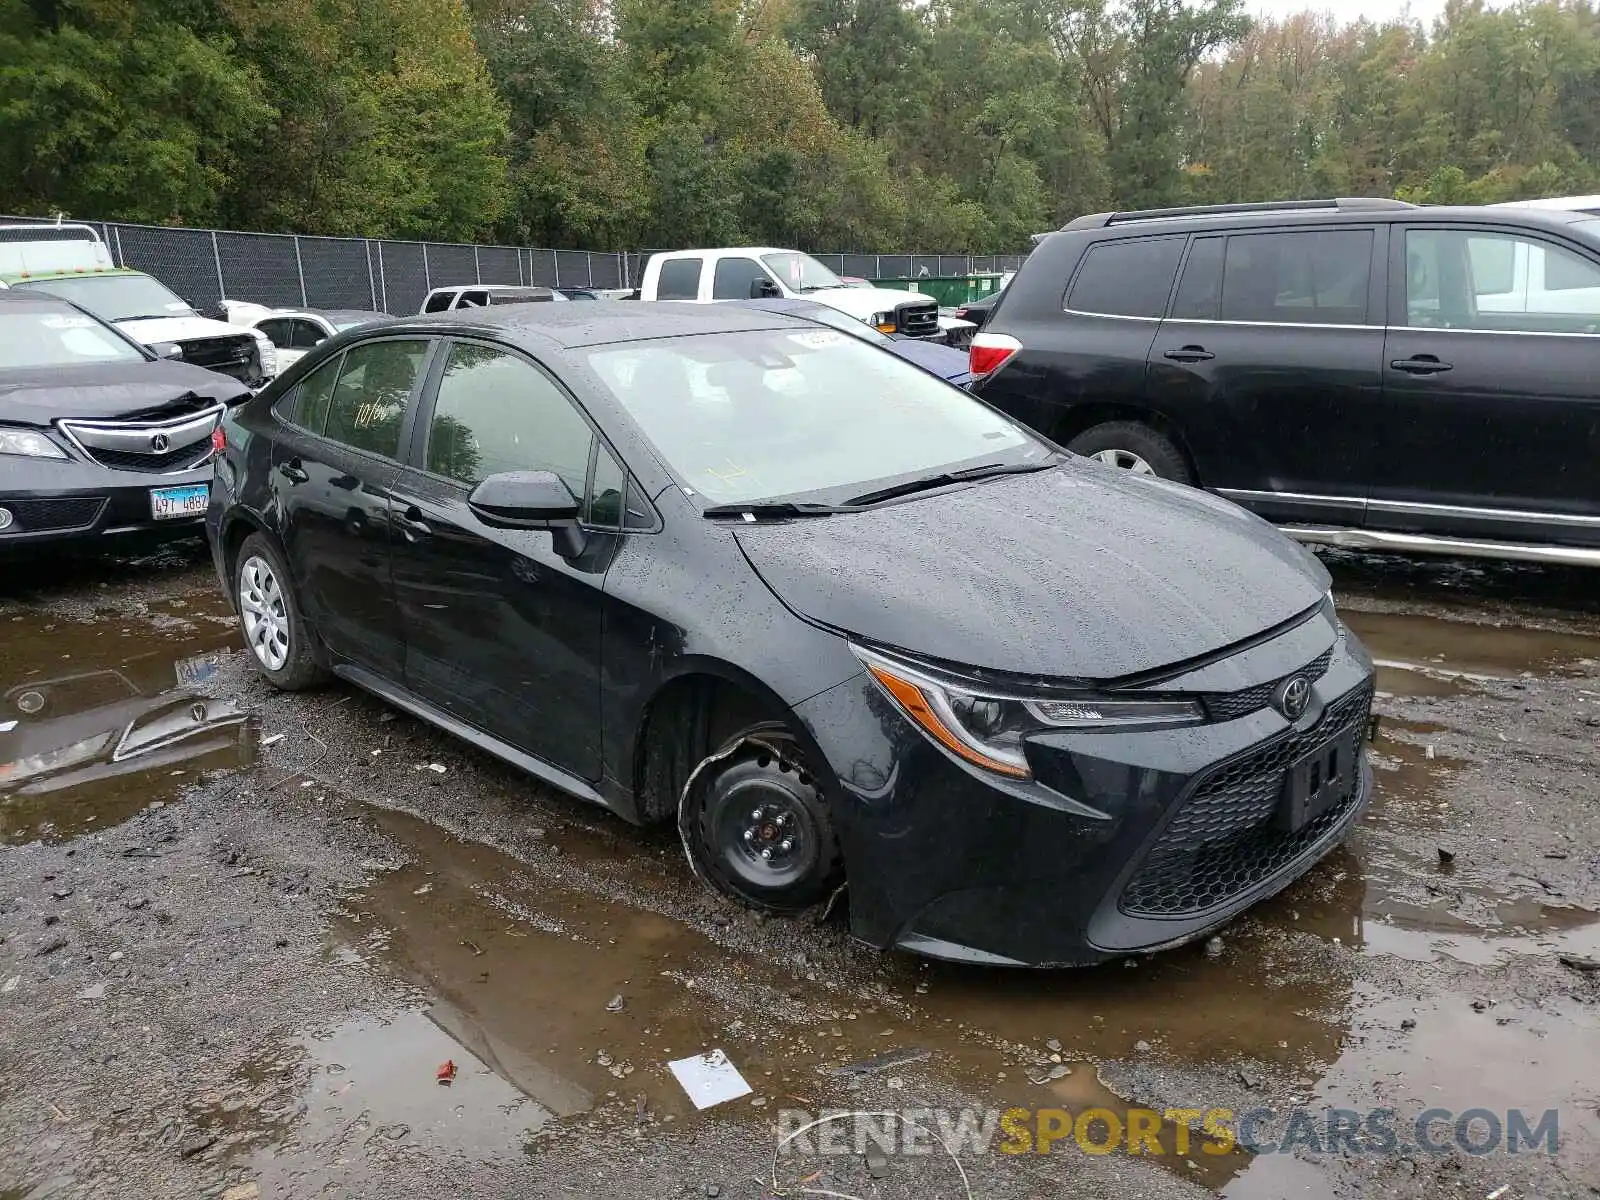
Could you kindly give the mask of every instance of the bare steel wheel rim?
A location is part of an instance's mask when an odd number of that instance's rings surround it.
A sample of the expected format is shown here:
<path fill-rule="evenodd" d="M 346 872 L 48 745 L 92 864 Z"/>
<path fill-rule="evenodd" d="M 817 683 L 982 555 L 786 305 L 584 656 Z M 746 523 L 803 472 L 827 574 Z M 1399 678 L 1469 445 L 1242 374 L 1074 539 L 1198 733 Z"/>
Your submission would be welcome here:
<path fill-rule="evenodd" d="M 270 671 L 282 670 L 290 655 L 290 629 L 285 597 L 271 565 L 260 556 L 251 556 L 240 568 L 240 607 L 247 642 L 260 663 Z"/>
<path fill-rule="evenodd" d="M 1121 449 L 1106 449 L 1091 455 L 1095 460 L 1107 465 L 1142 475 L 1156 475 L 1155 471 L 1149 462 L 1136 453 Z"/>

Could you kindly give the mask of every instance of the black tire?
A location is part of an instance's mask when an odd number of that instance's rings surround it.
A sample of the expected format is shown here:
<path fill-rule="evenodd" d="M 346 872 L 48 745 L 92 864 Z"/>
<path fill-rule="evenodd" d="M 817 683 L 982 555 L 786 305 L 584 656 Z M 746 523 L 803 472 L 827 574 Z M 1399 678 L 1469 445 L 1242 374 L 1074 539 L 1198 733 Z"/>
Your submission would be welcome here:
<path fill-rule="evenodd" d="M 697 875 L 714 890 L 746 907 L 784 915 L 798 914 L 831 898 L 843 881 L 842 862 L 827 803 L 794 738 L 781 725 L 767 723 L 742 730 L 701 763 L 692 774 L 679 813 L 680 834 Z"/>
<path fill-rule="evenodd" d="M 319 662 L 313 633 L 301 615 L 284 558 L 275 541 L 259 531 L 246 538 L 239 551 L 233 569 L 233 583 L 245 644 L 257 669 L 278 689 L 298 692 L 325 682 L 329 676 Z"/>
<path fill-rule="evenodd" d="M 1196 481 L 1182 453 L 1170 439 L 1147 425 L 1130 421 L 1115 421 L 1094 426 L 1071 439 L 1066 445 L 1069 450 L 1085 457 L 1114 456 L 1122 460 L 1108 464 L 1135 469 L 1137 460 L 1147 465 L 1152 473 L 1162 478 L 1192 485 Z"/>

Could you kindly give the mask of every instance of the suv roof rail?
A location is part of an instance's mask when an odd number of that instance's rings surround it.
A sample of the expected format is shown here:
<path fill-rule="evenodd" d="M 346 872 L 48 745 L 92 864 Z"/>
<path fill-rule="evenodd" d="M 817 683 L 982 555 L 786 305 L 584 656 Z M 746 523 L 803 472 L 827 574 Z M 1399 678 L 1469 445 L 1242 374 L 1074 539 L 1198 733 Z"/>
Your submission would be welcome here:
<path fill-rule="evenodd" d="M 1343 197 L 1332 199 L 1220 204 L 1092 214 L 1079 217 L 1064 226 L 1064 230 L 1102 228 L 1117 224 L 1173 218 L 1218 215 L 1304 211 L 1364 211 L 1410 209 L 1417 206 L 1404 201 L 1378 197 Z"/>

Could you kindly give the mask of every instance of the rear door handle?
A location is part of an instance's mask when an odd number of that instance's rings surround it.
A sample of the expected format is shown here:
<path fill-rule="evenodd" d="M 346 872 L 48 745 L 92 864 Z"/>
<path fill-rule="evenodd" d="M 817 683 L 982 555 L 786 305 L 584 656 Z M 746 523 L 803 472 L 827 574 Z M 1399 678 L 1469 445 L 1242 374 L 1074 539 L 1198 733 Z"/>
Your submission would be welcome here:
<path fill-rule="evenodd" d="M 280 473 L 292 483 L 297 484 L 309 481 L 310 475 L 303 469 L 300 458 L 294 458 L 288 462 L 281 464 L 278 469 Z"/>
<path fill-rule="evenodd" d="M 1173 350 L 1165 351 L 1164 357 L 1173 361 L 1187 363 L 1206 361 L 1214 359 L 1215 355 L 1196 345 L 1190 345 Z"/>
<path fill-rule="evenodd" d="M 413 505 L 405 509 L 401 515 L 396 518 L 396 524 L 407 541 L 415 543 L 432 535 L 432 528 L 422 519 L 423 514 L 417 506 Z"/>
<path fill-rule="evenodd" d="M 1390 365 L 1394 370 L 1416 375 L 1428 375 L 1446 372 L 1453 369 L 1453 365 L 1441 361 L 1434 355 L 1417 355 L 1409 359 L 1401 359 L 1393 360 Z"/>

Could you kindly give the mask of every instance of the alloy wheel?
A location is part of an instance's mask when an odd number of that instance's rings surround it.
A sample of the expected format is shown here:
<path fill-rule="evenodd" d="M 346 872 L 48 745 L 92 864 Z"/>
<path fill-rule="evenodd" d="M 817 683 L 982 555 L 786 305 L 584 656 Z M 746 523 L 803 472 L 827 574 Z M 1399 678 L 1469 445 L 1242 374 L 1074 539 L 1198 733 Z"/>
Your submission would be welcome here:
<path fill-rule="evenodd" d="M 1093 454 L 1094 459 L 1106 465 L 1130 471 L 1142 475 L 1156 475 L 1155 469 L 1142 457 L 1130 451 L 1118 449 L 1106 449 Z"/>
<path fill-rule="evenodd" d="M 239 602 L 247 643 L 263 667 L 270 671 L 281 671 L 288 661 L 290 653 L 290 623 L 284 594 L 271 564 L 261 557 L 253 556 L 245 560 L 240 569 Z"/>

